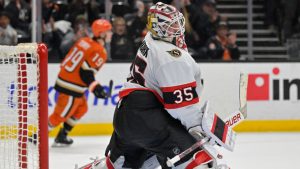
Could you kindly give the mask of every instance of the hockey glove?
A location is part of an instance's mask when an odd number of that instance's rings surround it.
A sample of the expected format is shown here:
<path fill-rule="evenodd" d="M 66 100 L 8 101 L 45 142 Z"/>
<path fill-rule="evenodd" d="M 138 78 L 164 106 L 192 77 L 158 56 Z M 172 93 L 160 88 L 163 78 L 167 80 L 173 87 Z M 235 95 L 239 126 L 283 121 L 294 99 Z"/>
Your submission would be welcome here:
<path fill-rule="evenodd" d="M 95 82 L 92 82 L 89 88 L 90 92 L 93 92 L 96 97 L 99 98 L 105 99 L 108 98 L 108 94 L 106 93 L 104 89 L 98 82 L 94 81 Z"/>
<path fill-rule="evenodd" d="M 203 129 L 199 126 L 196 126 L 191 128 L 187 131 L 198 141 L 202 140 L 205 136 Z"/>
<path fill-rule="evenodd" d="M 199 125 L 194 126 L 188 129 L 188 131 L 195 139 L 199 141 L 200 140 L 202 140 L 205 136 L 206 138 L 206 135 L 203 129 L 202 123 L 203 115 L 207 108 L 208 108 L 207 106 L 209 105 L 205 104 L 204 105 L 201 109 L 199 114 L 201 117 L 199 123 Z"/>

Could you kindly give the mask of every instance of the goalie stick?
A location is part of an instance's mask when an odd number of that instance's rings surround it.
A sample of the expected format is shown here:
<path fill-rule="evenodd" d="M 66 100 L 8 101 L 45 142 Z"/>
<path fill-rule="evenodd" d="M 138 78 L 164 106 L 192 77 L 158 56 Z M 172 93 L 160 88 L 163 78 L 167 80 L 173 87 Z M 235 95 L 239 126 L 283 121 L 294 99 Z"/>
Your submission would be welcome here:
<path fill-rule="evenodd" d="M 94 158 L 90 158 L 90 160 L 94 161 L 92 162 L 91 162 L 79 168 L 77 164 L 75 165 L 75 169 L 93 169 L 94 167 L 95 166 L 102 162 L 104 160 L 106 160 L 106 158 L 99 159 L 98 157 Z"/>
<path fill-rule="evenodd" d="M 208 137 L 205 137 L 207 138 L 202 139 L 194 144 L 192 146 L 181 153 L 170 159 L 169 157 L 167 160 L 167 166 L 170 167 L 174 166 L 175 163 L 179 161 L 179 160 L 183 158 L 190 153 L 199 147 L 203 146 L 203 145 L 209 141 Z"/>
<path fill-rule="evenodd" d="M 247 117 L 247 94 L 248 78 L 248 74 L 242 73 L 240 73 L 239 86 L 239 111 L 232 113 L 224 120 L 228 126 L 228 127 L 232 128 L 238 124 L 242 121 Z M 204 138 L 204 141 L 203 139 L 199 141 L 183 152 L 170 159 L 167 160 L 167 164 L 169 167 L 174 166 L 174 164 L 199 147 L 203 146 L 207 141 L 207 138 Z"/>
<path fill-rule="evenodd" d="M 240 74 L 239 85 L 239 110 L 232 113 L 225 119 L 224 120 L 228 126 L 232 128 L 239 124 L 241 122 L 246 118 L 247 118 L 247 96 L 248 78 L 248 74 L 242 73 Z"/>

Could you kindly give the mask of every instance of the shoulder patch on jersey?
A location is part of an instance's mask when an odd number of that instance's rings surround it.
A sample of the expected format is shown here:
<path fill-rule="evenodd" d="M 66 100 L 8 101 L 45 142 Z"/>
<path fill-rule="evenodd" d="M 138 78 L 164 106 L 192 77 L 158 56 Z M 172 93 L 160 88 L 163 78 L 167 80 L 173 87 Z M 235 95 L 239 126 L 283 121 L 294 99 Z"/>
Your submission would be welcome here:
<path fill-rule="evenodd" d="M 176 49 L 172 49 L 171 51 L 167 51 L 171 56 L 176 57 L 176 58 L 181 56 L 181 54 L 182 54 L 180 50 Z"/>

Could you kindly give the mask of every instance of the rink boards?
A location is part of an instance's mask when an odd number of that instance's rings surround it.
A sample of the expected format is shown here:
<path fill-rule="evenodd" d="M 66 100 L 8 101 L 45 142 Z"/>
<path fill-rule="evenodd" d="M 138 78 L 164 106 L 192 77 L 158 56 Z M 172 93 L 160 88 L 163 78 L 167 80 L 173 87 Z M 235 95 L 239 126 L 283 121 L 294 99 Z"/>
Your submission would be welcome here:
<path fill-rule="evenodd" d="M 238 109 L 238 90 L 239 85 L 238 81 L 240 72 L 244 72 L 248 73 L 249 82 L 248 87 L 248 119 L 236 127 L 235 130 L 240 131 L 300 131 L 300 63 L 294 62 L 288 63 L 199 63 L 204 84 L 204 89 L 200 100 L 202 103 L 206 100 L 210 100 L 210 104 L 213 110 L 219 114 L 223 119 L 231 112 Z M 73 131 L 73 135 L 88 135 L 107 134 L 111 133 L 112 129 L 111 120 L 112 122 L 114 108 L 118 100 L 118 93 L 129 72 L 130 63 L 106 63 L 96 77 L 99 82 L 107 88 L 110 79 L 114 80 L 114 88 L 112 98 L 104 100 L 96 99 L 93 94 L 86 93 L 89 106 L 89 111 L 81 120 L 79 124 Z M 55 104 L 56 93 L 53 87 L 59 68 L 59 64 L 49 64 L 49 113 L 51 113 Z"/>

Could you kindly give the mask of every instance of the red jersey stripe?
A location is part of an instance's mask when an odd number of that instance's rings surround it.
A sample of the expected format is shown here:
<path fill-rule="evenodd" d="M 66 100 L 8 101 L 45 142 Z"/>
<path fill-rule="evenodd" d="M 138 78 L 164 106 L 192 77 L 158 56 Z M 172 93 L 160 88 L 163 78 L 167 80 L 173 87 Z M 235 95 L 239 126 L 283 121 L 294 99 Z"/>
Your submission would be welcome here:
<path fill-rule="evenodd" d="M 165 87 L 161 87 L 162 92 L 172 92 L 176 90 L 185 88 L 190 87 L 196 87 L 197 86 L 196 81 L 193 82 L 184 84 L 176 86 Z"/>

